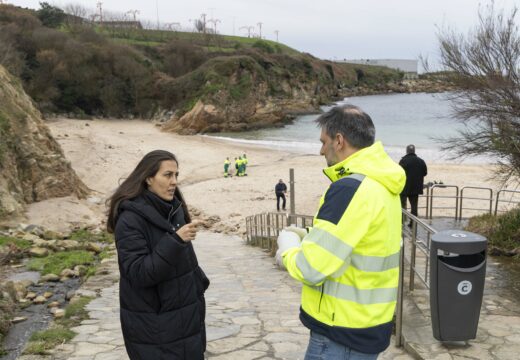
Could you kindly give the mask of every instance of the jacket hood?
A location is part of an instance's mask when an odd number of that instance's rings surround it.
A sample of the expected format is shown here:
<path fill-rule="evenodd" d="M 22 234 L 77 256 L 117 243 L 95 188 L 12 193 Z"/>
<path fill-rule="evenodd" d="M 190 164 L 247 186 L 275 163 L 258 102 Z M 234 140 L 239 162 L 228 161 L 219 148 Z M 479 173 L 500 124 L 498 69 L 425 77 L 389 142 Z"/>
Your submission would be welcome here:
<path fill-rule="evenodd" d="M 171 231 L 171 225 L 169 224 L 167 219 L 160 215 L 157 209 L 146 201 L 143 196 L 139 196 L 133 199 L 123 201 L 120 206 L 120 213 L 123 211 L 132 211 L 156 226 L 166 231 Z"/>
<path fill-rule="evenodd" d="M 353 174 L 362 174 L 378 182 L 394 194 L 400 194 L 405 185 L 406 180 L 406 176 L 403 168 L 393 161 L 384 150 L 381 142 L 379 140 L 369 147 L 361 149 L 344 160 L 334 165 L 323 170 L 325 175 L 333 182 L 343 177 Z"/>

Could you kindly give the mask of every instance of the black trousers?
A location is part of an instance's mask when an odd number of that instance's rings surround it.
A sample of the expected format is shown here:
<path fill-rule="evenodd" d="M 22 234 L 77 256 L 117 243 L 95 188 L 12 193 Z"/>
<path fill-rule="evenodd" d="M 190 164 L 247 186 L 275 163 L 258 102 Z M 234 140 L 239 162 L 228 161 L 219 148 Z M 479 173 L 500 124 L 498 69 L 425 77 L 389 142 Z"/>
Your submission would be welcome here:
<path fill-rule="evenodd" d="M 280 199 L 283 199 L 282 208 L 284 211 L 286 207 L 286 198 L 284 193 L 276 193 L 277 201 L 277 210 L 280 210 Z"/>
<path fill-rule="evenodd" d="M 416 216 L 418 215 L 418 195 L 406 195 L 400 194 L 402 208 L 407 209 L 407 199 L 409 200 L 411 208 L 411 213 Z"/>

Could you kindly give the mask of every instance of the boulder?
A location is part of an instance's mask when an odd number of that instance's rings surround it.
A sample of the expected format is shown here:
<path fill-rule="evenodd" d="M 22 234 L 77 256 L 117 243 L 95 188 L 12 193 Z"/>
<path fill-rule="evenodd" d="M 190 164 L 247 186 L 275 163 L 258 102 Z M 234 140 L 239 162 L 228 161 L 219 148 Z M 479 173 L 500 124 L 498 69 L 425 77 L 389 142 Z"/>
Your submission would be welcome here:
<path fill-rule="evenodd" d="M 45 248 L 39 247 L 32 247 L 34 248 L 30 248 L 29 251 L 30 256 L 35 257 L 44 257 L 48 255 L 49 254 L 49 250 Z"/>
<path fill-rule="evenodd" d="M 41 282 L 55 282 L 59 281 L 59 276 L 51 273 L 52 274 L 47 274 L 42 276 L 40 279 Z"/>

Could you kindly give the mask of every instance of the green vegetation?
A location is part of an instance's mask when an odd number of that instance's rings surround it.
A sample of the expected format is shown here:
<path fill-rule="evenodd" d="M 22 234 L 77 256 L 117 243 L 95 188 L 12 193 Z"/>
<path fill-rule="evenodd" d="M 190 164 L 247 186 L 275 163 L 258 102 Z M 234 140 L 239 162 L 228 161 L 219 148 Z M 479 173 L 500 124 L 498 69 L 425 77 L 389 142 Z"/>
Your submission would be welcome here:
<path fill-rule="evenodd" d="M 4 295 L 6 289 L 0 288 L 0 356 L 5 354 L 5 351 L 2 346 L 4 337 L 7 333 L 11 324 L 11 320 L 15 312 L 16 306 L 9 296 Z"/>
<path fill-rule="evenodd" d="M 92 26 L 68 17 L 59 29 L 48 27 L 55 25 L 53 7 L 42 4 L 42 9 L 36 13 L 8 5 L 0 6 L 0 48 L 9 50 L 0 61 L 12 74 L 22 79 L 24 88 L 43 112 L 74 114 L 81 117 L 100 116 L 124 117 L 130 115 L 149 117 L 161 110 L 174 110 L 178 116 L 190 111 L 197 101 L 218 105 L 224 109 L 234 109 L 238 114 L 225 114 L 243 118 L 233 120 L 247 122 L 250 117 L 246 109 L 239 109 L 241 105 L 268 99 L 281 100 L 292 97 L 295 92 L 288 89 L 297 89 L 300 93 L 315 96 L 318 103 L 327 102 L 339 95 L 338 89 L 355 87 L 361 85 L 384 90 L 385 83 L 401 80 L 402 74 L 391 69 L 327 62 L 272 41 L 234 36 L 139 29 Z M 44 26 L 42 15 L 50 26 Z"/>
<path fill-rule="evenodd" d="M 520 208 L 516 208 L 503 214 L 496 216 L 488 214 L 472 217 L 467 225 L 466 230 L 481 234 L 488 238 L 490 248 L 497 254 L 507 254 L 512 255 L 516 253 L 515 257 L 520 258 Z"/>
<path fill-rule="evenodd" d="M 22 250 L 29 249 L 31 246 L 31 242 L 26 240 L 5 236 L 0 235 L 0 247 L 3 246 L 15 246 L 17 249 Z"/>
<path fill-rule="evenodd" d="M 28 354 L 33 354 L 46 355 L 50 349 L 51 349 L 62 343 L 65 343 L 71 340 L 76 334 L 70 328 L 80 325 L 81 322 L 89 318 L 85 306 L 94 298 L 86 297 L 82 297 L 77 300 L 68 304 L 66 308 L 64 317 L 56 320 L 51 328 L 46 330 L 33 333 L 27 346 L 23 353 Z"/>
<path fill-rule="evenodd" d="M 42 258 L 35 258 L 30 260 L 27 266 L 29 270 L 40 271 L 43 275 L 52 273 L 58 275 L 65 269 L 71 269 L 78 265 L 89 265 L 95 262 L 94 256 L 91 252 L 80 250 L 75 251 L 61 252 L 52 254 Z"/>
<path fill-rule="evenodd" d="M 42 331 L 35 332 L 31 335 L 29 343 L 24 351 L 25 354 L 33 354 L 44 355 L 48 354 L 48 350 L 52 349 L 58 345 L 69 341 L 75 336 L 74 332 L 68 329 L 58 325 L 52 328 Z"/>
<path fill-rule="evenodd" d="M 113 235 L 105 231 L 93 233 L 89 229 L 84 228 L 73 231 L 69 236 L 69 239 L 81 242 L 92 242 L 109 243 L 113 243 L 114 241 Z"/>

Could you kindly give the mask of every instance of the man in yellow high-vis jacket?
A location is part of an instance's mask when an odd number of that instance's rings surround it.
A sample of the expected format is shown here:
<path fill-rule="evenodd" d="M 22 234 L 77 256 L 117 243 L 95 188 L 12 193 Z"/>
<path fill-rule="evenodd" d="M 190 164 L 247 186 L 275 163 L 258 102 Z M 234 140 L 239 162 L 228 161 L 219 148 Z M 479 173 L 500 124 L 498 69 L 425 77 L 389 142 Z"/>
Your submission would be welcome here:
<path fill-rule="evenodd" d="M 375 129 L 371 118 L 359 108 L 349 105 L 333 108 L 316 120 L 321 129 L 321 154 L 325 157 L 328 167 L 323 172 L 332 182 L 320 201 L 320 206 L 313 220 L 313 226 L 308 232 L 289 227 L 279 235 L 277 257 L 292 277 L 303 283 L 300 316 L 304 325 L 311 330 L 311 337 L 305 359 L 374 359 L 389 346 L 393 324 L 392 320 L 396 304 L 399 273 L 399 256 L 401 237 L 401 208 L 399 195 L 405 184 L 405 174 L 402 168 L 387 155 L 380 142 L 375 142 Z"/>

